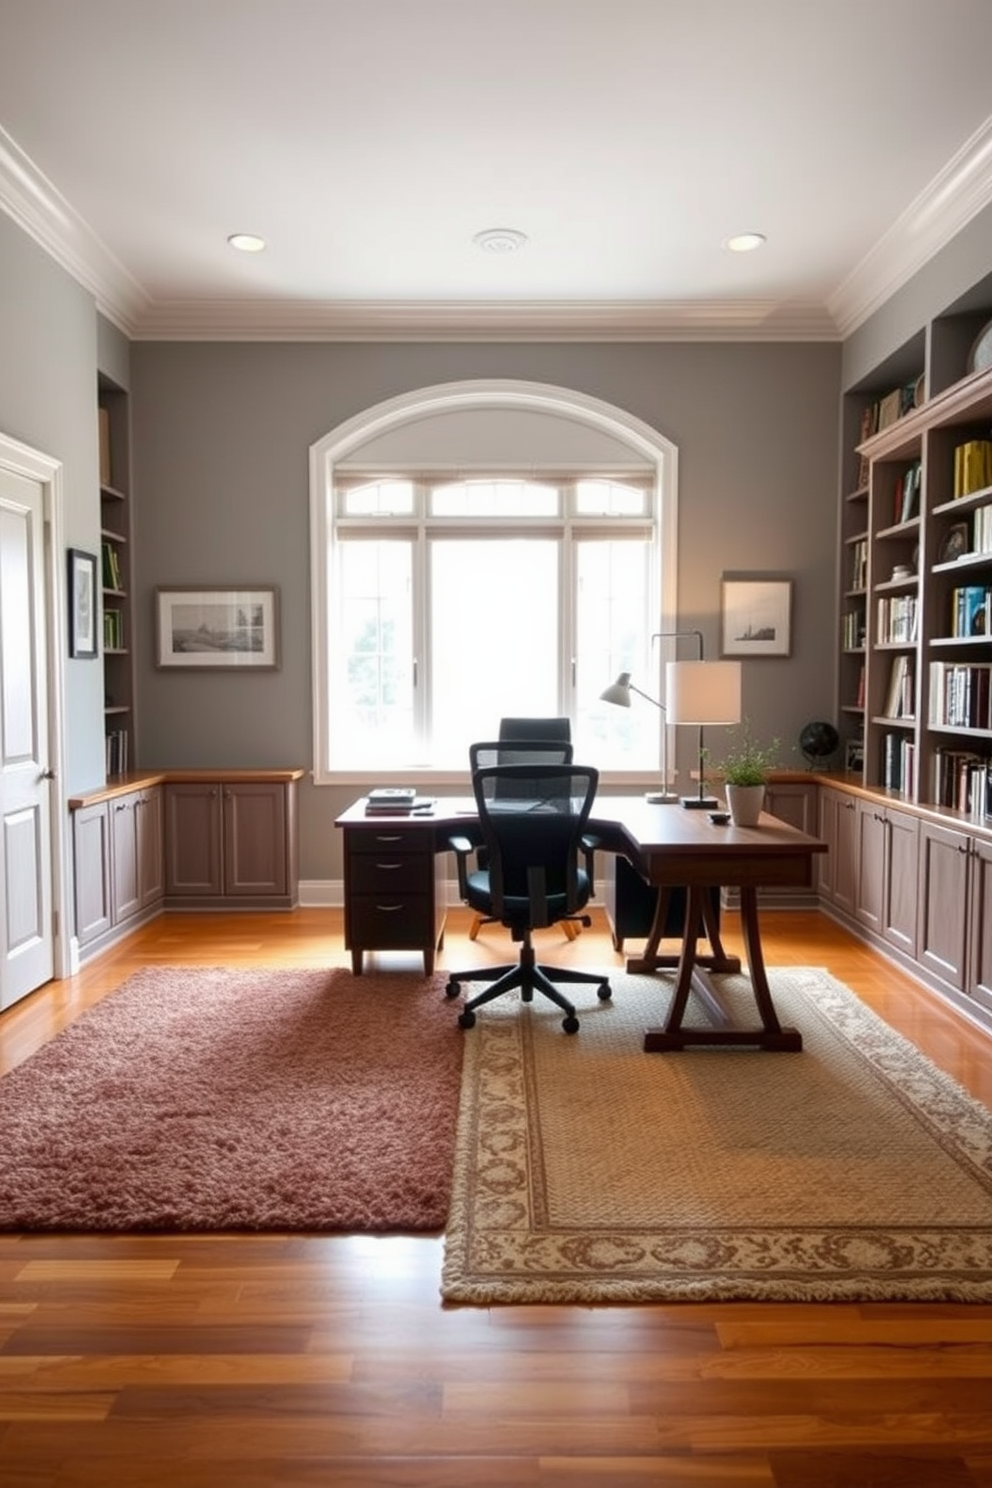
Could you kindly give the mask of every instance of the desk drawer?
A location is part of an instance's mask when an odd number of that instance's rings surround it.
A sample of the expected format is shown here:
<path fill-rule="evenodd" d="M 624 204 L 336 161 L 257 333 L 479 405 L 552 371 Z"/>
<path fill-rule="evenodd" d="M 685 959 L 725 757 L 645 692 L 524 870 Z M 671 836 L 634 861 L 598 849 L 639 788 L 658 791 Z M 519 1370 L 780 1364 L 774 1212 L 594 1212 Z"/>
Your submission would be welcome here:
<path fill-rule="evenodd" d="M 384 894 L 379 895 L 353 894 L 348 907 L 350 946 L 385 949 L 416 949 L 434 944 L 435 936 L 434 918 L 431 897 L 426 894 Z"/>
<path fill-rule="evenodd" d="M 351 858 L 349 866 L 350 886 L 353 893 L 395 896 L 408 891 L 425 892 L 431 885 L 434 867 L 433 857 L 423 854 L 411 854 L 382 848 L 375 854 L 357 854 Z"/>
<path fill-rule="evenodd" d="M 411 827 L 404 825 L 391 826 L 383 824 L 372 829 L 354 829 L 347 832 L 347 848 L 349 853 L 356 856 L 386 852 L 392 855 L 434 854 L 434 839 L 432 829 L 425 826 Z"/>

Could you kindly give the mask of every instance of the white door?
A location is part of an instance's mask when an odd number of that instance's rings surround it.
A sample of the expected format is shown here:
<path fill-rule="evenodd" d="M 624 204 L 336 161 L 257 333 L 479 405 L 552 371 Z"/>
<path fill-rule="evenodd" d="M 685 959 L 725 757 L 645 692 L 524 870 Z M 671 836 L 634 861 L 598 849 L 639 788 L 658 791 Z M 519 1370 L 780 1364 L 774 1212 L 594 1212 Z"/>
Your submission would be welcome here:
<path fill-rule="evenodd" d="M 51 774 L 49 747 L 44 529 L 44 489 L 41 483 L 0 467 L 0 1007 L 4 1009 L 54 976 L 54 945 L 52 901 Z"/>

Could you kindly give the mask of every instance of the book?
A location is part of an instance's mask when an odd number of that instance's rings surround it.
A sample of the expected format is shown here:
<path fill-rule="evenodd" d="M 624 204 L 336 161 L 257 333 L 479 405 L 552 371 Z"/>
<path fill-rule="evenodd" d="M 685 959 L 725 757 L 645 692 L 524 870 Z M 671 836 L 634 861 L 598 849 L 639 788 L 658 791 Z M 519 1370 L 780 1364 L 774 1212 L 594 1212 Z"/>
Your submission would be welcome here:
<path fill-rule="evenodd" d="M 386 787 L 374 788 L 368 793 L 367 800 L 369 804 L 384 805 L 411 805 L 416 796 L 416 787 Z"/>
<path fill-rule="evenodd" d="M 398 801 L 373 801 L 371 795 L 366 801 L 365 812 L 366 816 L 405 816 L 429 812 L 436 803 L 435 798 L 414 795 L 409 798 Z"/>

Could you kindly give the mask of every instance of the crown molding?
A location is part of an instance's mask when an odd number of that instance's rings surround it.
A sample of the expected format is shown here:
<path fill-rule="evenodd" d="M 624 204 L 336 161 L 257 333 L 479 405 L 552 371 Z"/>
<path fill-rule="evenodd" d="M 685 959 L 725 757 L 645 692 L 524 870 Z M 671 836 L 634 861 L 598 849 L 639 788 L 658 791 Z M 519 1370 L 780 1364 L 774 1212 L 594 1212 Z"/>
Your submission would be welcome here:
<path fill-rule="evenodd" d="M 889 229 L 830 297 L 827 307 L 843 339 L 853 332 L 992 201 L 992 118 L 987 119 Z"/>
<path fill-rule="evenodd" d="M 80 284 L 92 294 L 101 312 L 127 332 L 136 324 L 149 305 L 149 296 L 5 130 L 0 127 L 0 207 Z"/>
<path fill-rule="evenodd" d="M 93 296 L 99 310 L 133 340 L 364 341 L 839 341 L 851 334 L 992 199 L 992 117 L 972 137 L 824 303 L 763 300 L 663 301 L 305 301 L 216 299 L 155 301 L 5 131 L 0 127 L 0 208 Z"/>
<path fill-rule="evenodd" d="M 373 301 L 335 302 L 312 301 L 169 301 L 150 307 L 132 329 L 134 340 L 447 341 L 618 341 L 837 340 L 837 329 L 821 305 L 780 306 L 771 301 L 715 301 L 711 302 L 605 301 Z"/>

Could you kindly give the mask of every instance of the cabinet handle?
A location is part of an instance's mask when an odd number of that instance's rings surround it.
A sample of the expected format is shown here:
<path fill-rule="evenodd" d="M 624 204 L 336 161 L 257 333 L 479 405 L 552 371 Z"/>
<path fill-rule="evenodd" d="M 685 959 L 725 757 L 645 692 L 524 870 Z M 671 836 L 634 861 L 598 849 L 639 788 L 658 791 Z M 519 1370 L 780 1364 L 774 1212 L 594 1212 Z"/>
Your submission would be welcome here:
<path fill-rule="evenodd" d="M 119 813 L 127 810 L 127 806 L 125 804 L 121 803 L 116 805 L 115 811 Z"/>
<path fill-rule="evenodd" d="M 393 871 L 401 868 L 405 865 L 401 862 L 376 862 L 375 867 L 380 870 Z"/>
<path fill-rule="evenodd" d="M 383 904 L 377 903 L 375 908 L 379 911 L 385 913 L 399 912 L 404 908 L 404 904 Z"/>
<path fill-rule="evenodd" d="M 402 835 L 394 834 L 396 835 L 384 836 L 376 836 L 375 841 L 384 844 L 390 844 L 399 843 L 403 841 Z"/>
<path fill-rule="evenodd" d="M 844 809 L 852 810 L 855 809 L 855 803 L 852 801 L 846 801 L 843 803 Z"/>

